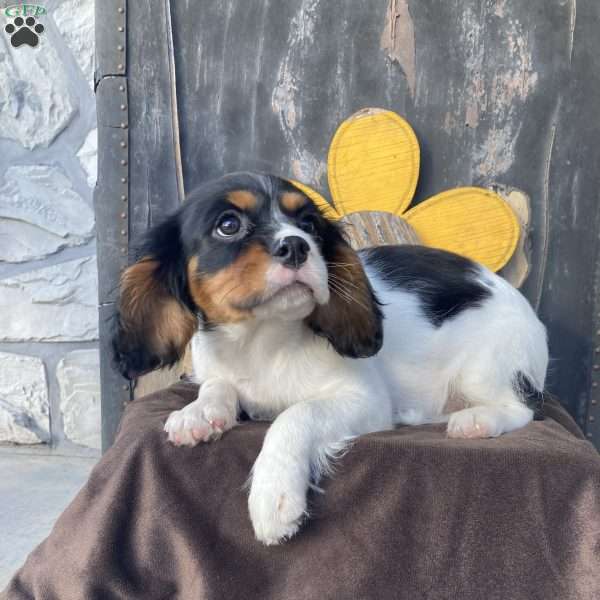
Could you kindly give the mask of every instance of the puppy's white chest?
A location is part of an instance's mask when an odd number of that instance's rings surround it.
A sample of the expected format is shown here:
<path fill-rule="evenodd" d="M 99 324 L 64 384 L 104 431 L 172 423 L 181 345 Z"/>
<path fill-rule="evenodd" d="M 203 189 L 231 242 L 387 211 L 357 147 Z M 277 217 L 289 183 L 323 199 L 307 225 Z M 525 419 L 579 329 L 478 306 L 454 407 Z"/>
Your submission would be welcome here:
<path fill-rule="evenodd" d="M 234 384 L 238 393 L 239 398 L 240 408 L 253 420 L 258 421 L 263 420 L 268 421 L 272 420 L 289 405 L 284 402 L 282 397 L 274 389 L 272 393 L 267 395 L 257 386 L 253 384 L 252 379 L 238 379 Z"/>
<path fill-rule="evenodd" d="M 244 361 L 237 360 L 234 368 L 228 368 L 222 374 L 237 390 L 241 408 L 254 420 L 272 420 L 284 410 L 293 404 L 306 400 L 310 395 L 310 386 L 303 385 L 301 373 L 293 365 L 298 363 L 293 356 L 285 357 L 279 354 L 269 357 L 264 357 L 259 361 L 255 355 L 254 360 Z M 305 365 L 306 369 L 314 372 L 316 366 Z"/>
<path fill-rule="evenodd" d="M 192 347 L 195 377 L 200 381 L 212 377 L 218 377 L 229 382 L 237 391 L 241 408 L 254 420 L 271 420 L 291 405 L 322 395 L 323 390 L 333 385 L 337 379 L 348 379 L 353 377 L 343 359 L 322 339 L 298 329 L 286 329 L 279 324 L 270 331 L 266 326 L 264 331 L 254 331 L 251 340 L 241 344 L 238 339 L 219 338 L 200 332 L 195 336 Z"/>

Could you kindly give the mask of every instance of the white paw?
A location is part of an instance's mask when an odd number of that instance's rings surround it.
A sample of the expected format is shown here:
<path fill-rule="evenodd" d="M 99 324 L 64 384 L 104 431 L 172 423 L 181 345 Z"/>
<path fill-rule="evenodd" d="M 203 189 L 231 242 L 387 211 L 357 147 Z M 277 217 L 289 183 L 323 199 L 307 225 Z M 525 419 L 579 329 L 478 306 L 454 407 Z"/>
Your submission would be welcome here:
<path fill-rule="evenodd" d="M 501 420 L 498 415 L 494 414 L 494 410 L 489 407 L 477 406 L 457 411 L 451 414 L 448 421 L 447 432 L 448 436 L 452 438 L 486 438 L 499 436 L 503 432 Z"/>
<path fill-rule="evenodd" d="M 282 469 L 281 466 L 269 469 L 267 465 L 263 464 L 258 468 L 255 464 L 248 504 L 251 520 L 257 540 L 267 545 L 279 544 L 292 537 L 298 530 L 304 518 L 307 514 L 306 505 L 306 496 L 308 485 L 307 479 L 286 469 Z"/>
<path fill-rule="evenodd" d="M 200 442 L 206 442 L 219 439 L 224 432 L 232 428 L 236 423 L 235 416 L 227 405 L 223 405 L 218 402 L 205 401 L 201 397 L 183 408 L 170 414 L 163 429 L 167 432 L 169 441 L 178 446 L 194 446 Z"/>

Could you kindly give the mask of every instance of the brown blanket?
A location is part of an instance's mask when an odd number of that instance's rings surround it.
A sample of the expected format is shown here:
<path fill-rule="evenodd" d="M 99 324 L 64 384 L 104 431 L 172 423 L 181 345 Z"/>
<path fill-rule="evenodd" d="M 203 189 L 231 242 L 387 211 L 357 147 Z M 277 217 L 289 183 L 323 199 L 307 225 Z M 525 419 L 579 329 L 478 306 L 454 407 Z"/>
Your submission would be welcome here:
<path fill-rule="evenodd" d="M 32 554 L 0 597 L 6 599 L 109 600 L 113 599 L 334 600 L 355 599 L 600 600 L 600 457 L 561 408 L 551 402 L 546 420 L 493 440 L 449 440 L 440 426 L 403 427 L 396 430 L 361 437 L 339 463 L 336 477 L 323 483 L 326 493 L 311 496 L 312 518 L 295 538 L 282 546 L 264 547 L 254 540 L 242 487 L 261 445 L 267 425 L 252 422 L 236 427 L 219 441 L 191 449 L 168 446 L 161 428 L 168 413 L 196 398 L 197 387 L 184 382 L 132 403 L 127 409 L 117 441 L 94 470 L 87 484 L 60 518 L 49 537 Z"/>

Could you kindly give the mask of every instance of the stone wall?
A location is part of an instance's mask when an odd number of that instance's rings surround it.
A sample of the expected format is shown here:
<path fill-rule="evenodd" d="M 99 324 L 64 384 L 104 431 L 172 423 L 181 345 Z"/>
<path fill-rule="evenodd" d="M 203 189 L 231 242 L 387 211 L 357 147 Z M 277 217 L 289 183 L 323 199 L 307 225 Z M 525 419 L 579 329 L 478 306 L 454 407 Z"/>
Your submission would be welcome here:
<path fill-rule="evenodd" d="M 17 2 L 0 2 L 0 33 L 0 444 L 35 444 L 41 448 L 83 454 L 97 451 L 100 445 L 100 430 L 97 283 L 92 192 L 96 177 L 96 119 L 93 87 L 94 49 L 94 0 L 50 0 L 39 2 L 48 12 L 36 18 L 45 28 L 36 47 L 12 45 L 4 26 L 14 21 L 5 15 L 4 7 Z"/>

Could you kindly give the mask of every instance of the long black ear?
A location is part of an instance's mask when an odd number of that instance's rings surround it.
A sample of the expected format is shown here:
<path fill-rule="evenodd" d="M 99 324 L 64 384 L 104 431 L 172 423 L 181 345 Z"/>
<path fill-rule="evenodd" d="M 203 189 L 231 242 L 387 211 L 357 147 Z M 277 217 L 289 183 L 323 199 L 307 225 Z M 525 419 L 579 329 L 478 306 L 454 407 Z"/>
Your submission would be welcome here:
<path fill-rule="evenodd" d="M 349 246 L 336 226 L 329 224 L 323 247 L 323 255 L 327 265 L 329 281 L 330 300 L 326 305 L 318 305 L 306 321 L 316 334 L 327 338 L 339 354 L 354 358 L 362 358 L 375 355 L 381 348 L 383 341 L 383 316 L 378 301 L 356 252 Z"/>
<path fill-rule="evenodd" d="M 122 375 L 131 379 L 158 368 L 172 365 L 181 358 L 189 341 L 199 325 L 187 289 L 186 260 L 181 242 L 178 218 L 176 214 L 151 230 L 138 250 L 139 260 L 123 272 L 120 284 L 120 297 L 112 344 L 115 366 Z"/>

